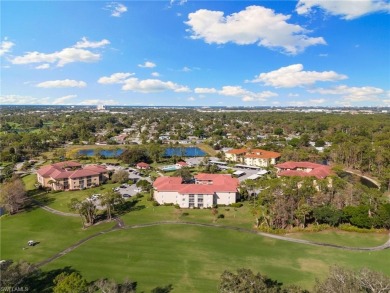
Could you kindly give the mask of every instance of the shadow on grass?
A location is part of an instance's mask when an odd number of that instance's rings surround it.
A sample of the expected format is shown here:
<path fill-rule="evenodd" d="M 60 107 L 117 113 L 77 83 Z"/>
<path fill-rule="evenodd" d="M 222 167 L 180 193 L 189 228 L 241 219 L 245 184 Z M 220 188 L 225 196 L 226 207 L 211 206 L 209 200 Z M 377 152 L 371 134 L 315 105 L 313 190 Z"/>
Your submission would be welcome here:
<path fill-rule="evenodd" d="M 26 279 L 24 283 L 24 286 L 28 288 L 28 292 L 41 292 L 43 293 L 48 292 L 53 292 L 54 280 L 59 274 L 63 273 L 70 274 L 74 272 L 78 272 L 78 271 L 69 266 L 62 268 L 48 271 L 44 271 L 38 270 Z"/>
<path fill-rule="evenodd" d="M 55 198 L 49 196 L 51 195 L 45 192 L 39 191 L 33 197 L 29 192 L 29 196 L 25 203 L 24 210 L 27 212 L 33 211 L 34 210 L 40 208 L 40 205 L 48 205 L 54 202 L 55 200 Z"/>

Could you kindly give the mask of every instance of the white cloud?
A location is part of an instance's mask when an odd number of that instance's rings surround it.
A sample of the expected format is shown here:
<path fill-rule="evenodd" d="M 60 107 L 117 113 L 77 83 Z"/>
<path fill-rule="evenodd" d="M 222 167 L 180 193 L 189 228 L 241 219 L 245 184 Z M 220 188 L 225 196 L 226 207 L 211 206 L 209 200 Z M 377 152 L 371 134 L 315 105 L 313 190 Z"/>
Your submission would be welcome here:
<path fill-rule="evenodd" d="M 217 93 L 217 90 L 214 88 L 195 88 L 194 91 L 195 93 L 200 94 L 208 94 Z"/>
<path fill-rule="evenodd" d="M 152 62 L 148 61 L 147 61 L 143 64 L 139 64 L 138 67 L 145 68 L 152 68 L 156 67 L 156 64 Z"/>
<path fill-rule="evenodd" d="M 171 90 L 175 92 L 190 92 L 190 90 L 187 86 L 183 86 L 169 81 L 165 82 L 157 79 L 152 79 L 140 80 L 137 78 L 130 78 L 126 80 L 125 79 L 125 83 L 122 87 L 123 90 L 127 90 L 132 91 L 145 93 L 160 92 L 168 90 Z"/>
<path fill-rule="evenodd" d="M 159 77 L 161 75 L 157 72 L 152 72 L 151 75 L 155 77 Z"/>
<path fill-rule="evenodd" d="M 0 56 L 2 56 L 7 53 L 11 51 L 12 47 L 16 44 L 12 43 L 14 42 L 8 41 L 8 38 L 4 38 L 4 42 L 3 40 L 0 44 Z"/>
<path fill-rule="evenodd" d="M 191 72 L 192 71 L 191 68 L 190 68 L 186 66 L 182 68 L 182 71 L 185 72 Z"/>
<path fill-rule="evenodd" d="M 312 99 L 308 101 L 310 102 L 308 103 L 313 104 L 322 104 L 327 101 L 324 99 Z"/>
<path fill-rule="evenodd" d="M 351 102 L 372 101 L 378 100 L 381 97 L 385 96 L 386 92 L 382 89 L 368 86 L 364 87 L 349 87 L 345 85 L 341 85 L 336 87 L 330 88 L 319 88 L 308 90 L 309 92 L 314 93 L 318 93 L 324 95 L 340 95 L 346 100 Z"/>
<path fill-rule="evenodd" d="M 39 70 L 48 69 L 50 68 L 50 64 L 46 63 L 39 65 L 34 68 L 37 69 L 41 69 Z"/>
<path fill-rule="evenodd" d="M 227 96 L 238 97 L 242 99 L 242 101 L 248 102 L 251 101 L 266 101 L 268 97 L 269 98 L 278 96 L 278 94 L 270 91 L 266 91 L 255 93 L 242 88 L 241 86 L 223 86 L 221 90 L 217 92 L 221 95 Z"/>
<path fill-rule="evenodd" d="M 189 96 L 188 101 L 195 101 L 196 99 L 194 97 L 190 97 Z"/>
<path fill-rule="evenodd" d="M 54 105 L 64 105 L 65 103 L 65 101 L 72 99 L 77 97 L 77 95 L 66 95 L 68 96 L 64 96 L 56 99 L 51 103 Z"/>
<path fill-rule="evenodd" d="M 0 96 L 0 104 L 7 105 L 17 104 L 20 105 L 42 105 L 49 104 L 49 98 L 38 98 L 30 96 L 10 95 L 2 95 L 4 96 Z"/>
<path fill-rule="evenodd" d="M 384 0 L 344 0 L 340 1 L 336 0 L 300 0 L 296 7 L 296 13 L 306 15 L 313 11 L 313 8 L 316 7 L 321 9 L 333 15 L 338 15 L 347 20 L 355 19 L 364 15 L 376 12 L 390 12 L 390 5 L 388 1 Z"/>
<path fill-rule="evenodd" d="M 74 44 L 74 48 L 96 48 L 103 47 L 109 44 L 111 42 L 106 39 L 104 39 L 100 41 L 94 42 L 88 41 L 86 37 L 82 37 L 82 40 L 77 42 L 75 46 Z"/>
<path fill-rule="evenodd" d="M 190 27 L 189 31 L 192 39 L 203 39 L 207 43 L 225 44 L 231 42 L 241 45 L 257 44 L 264 47 L 271 48 L 281 48 L 285 53 L 294 54 L 304 51 L 306 47 L 320 44 L 325 45 L 326 43 L 322 37 L 311 38 L 306 35 L 309 31 L 298 25 L 286 23 L 290 19 L 290 15 L 276 14 L 273 10 L 260 6 L 249 6 L 244 10 L 224 17 L 224 12 L 202 9 L 188 15 L 189 20 L 185 23 Z"/>
<path fill-rule="evenodd" d="M 110 100 L 91 99 L 82 101 L 77 105 L 118 105 L 118 102 L 114 100 L 110 99 Z"/>
<path fill-rule="evenodd" d="M 277 70 L 266 73 L 262 73 L 251 82 L 262 82 L 266 85 L 277 87 L 294 87 L 313 84 L 318 81 L 334 81 L 346 79 L 348 77 L 345 75 L 339 74 L 333 71 L 325 71 L 321 72 L 313 71 L 303 71 L 303 64 L 295 64 L 288 66 L 277 69 Z"/>
<path fill-rule="evenodd" d="M 125 80 L 129 77 L 135 74 L 133 73 L 115 73 L 107 77 L 103 77 L 99 78 L 98 83 L 105 84 L 116 84 L 125 83 Z"/>
<path fill-rule="evenodd" d="M 116 2 L 111 2 L 105 6 L 106 10 L 108 10 L 111 12 L 111 16 L 115 17 L 119 17 L 124 13 L 127 11 L 127 7 L 124 5 L 120 3 Z"/>
<path fill-rule="evenodd" d="M 296 93 L 290 93 L 289 92 L 288 97 L 297 97 L 300 95 Z"/>
<path fill-rule="evenodd" d="M 63 80 L 58 80 L 48 81 L 42 82 L 36 85 L 36 87 L 45 88 L 58 88 L 73 87 L 77 87 L 81 88 L 82 87 L 86 87 L 87 84 L 83 81 L 79 81 L 67 79 Z"/>
<path fill-rule="evenodd" d="M 10 61 L 14 64 L 20 64 L 43 63 L 57 63 L 57 67 L 61 67 L 66 64 L 76 62 L 94 62 L 100 60 L 100 54 L 94 53 L 88 50 L 75 48 L 65 48 L 60 51 L 48 54 L 35 51 L 33 52 L 28 52 L 22 56 L 18 56 Z"/>

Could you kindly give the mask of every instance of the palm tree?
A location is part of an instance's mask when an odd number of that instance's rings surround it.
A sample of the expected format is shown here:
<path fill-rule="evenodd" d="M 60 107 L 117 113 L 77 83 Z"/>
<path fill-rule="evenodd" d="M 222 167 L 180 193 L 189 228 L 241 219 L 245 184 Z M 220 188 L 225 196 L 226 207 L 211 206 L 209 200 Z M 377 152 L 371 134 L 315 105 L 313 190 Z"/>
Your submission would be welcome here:
<path fill-rule="evenodd" d="M 106 206 L 107 215 L 109 220 L 111 221 L 112 217 L 112 211 L 115 210 L 115 206 L 123 202 L 121 195 L 115 192 L 110 190 L 102 195 L 101 202 L 102 205 Z"/>

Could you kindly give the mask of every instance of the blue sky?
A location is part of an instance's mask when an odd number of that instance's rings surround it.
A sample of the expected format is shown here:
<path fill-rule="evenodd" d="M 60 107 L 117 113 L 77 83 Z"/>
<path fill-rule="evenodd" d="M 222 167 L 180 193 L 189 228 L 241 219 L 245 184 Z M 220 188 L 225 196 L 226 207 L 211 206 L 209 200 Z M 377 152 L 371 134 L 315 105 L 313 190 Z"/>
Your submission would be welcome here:
<path fill-rule="evenodd" d="M 1 1 L 1 83 L 0 104 L 86 105 L 214 106 L 390 106 L 390 4 L 385 0 L 331 1 L 314 0 L 286 1 L 167 1 Z"/>

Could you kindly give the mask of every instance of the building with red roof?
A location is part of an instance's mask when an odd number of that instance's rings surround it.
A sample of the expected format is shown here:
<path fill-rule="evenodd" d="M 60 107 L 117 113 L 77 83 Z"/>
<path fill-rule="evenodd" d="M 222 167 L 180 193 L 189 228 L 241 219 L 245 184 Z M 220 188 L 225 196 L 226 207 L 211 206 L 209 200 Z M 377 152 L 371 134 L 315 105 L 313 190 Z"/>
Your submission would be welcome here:
<path fill-rule="evenodd" d="M 296 162 L 291 161 L 275 165 L 278 170 L 277 175 L 280 176 L 287 176 L 310 177 L 315 177 L 318 179 L 324 179 L 332 174 L 331 168 L 329 166 L 308 162 Z"/>
<path fill-rule="evenodd" d="M 184 184 L 181 177 L 158 177 L 153 184 L 154 190 L 154 199 L 160 204 L 170 203 L 177 204 L 183 208 L 195 208 L 193 207 L 203 208 L 212 207 L 213 205 L 220 204 L 229 205 L 236 202 L 238 195 L 238 189 L 239 182 L 237 178 L 233 178 L 228 174 L 199 174 L 195 176 L 195 183 L 189 184 Z"/>
<path fill-rule="evenodd" d="M 150 165 L 144 162 L 139 162 L 138 164 L 137 162 L 136 168 L 139 169 L 150 169 Z"/>
<path fill-rule="evenodd" d="M 248 149 L 244 148 L 242 149 L 231 149 L 225 153 L 225 158 L 231 161 L 240 163 L 251 166 L 264 167 L 268 167 L 272 165 L 276 164 L 277 160 L 280 158 L 281 154 L 276 152 L 259 149 Z"/>
<path fill-rule="evenodd" d="M 41 186 L 50 188 L 54 190 L 69 190 L 82 189 L 93 186 L 97 186 L 108 180 L 108 171 L 104 166 L 98 165 L 88 165 L 84 166 L 77 162 L 71 161 L 67 161 L 44 166 L 37 171 L 37 180 Z"/>

